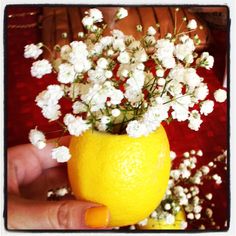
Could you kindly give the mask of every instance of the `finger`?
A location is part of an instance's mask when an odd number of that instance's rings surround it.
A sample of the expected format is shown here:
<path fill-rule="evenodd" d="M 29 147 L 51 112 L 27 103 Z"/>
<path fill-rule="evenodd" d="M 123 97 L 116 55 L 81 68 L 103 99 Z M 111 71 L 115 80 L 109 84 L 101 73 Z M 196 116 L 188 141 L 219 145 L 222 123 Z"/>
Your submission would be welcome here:
<path fill-rule="evenodd" d="M 64 187 L 69 186 L 69 182 L 67 176 L 67 169 L 65 164 L 64 166 L 56 167 L 43 171 L 43 173 L 32 182 L 29 184 L 20 187 L 20 192 L 22 197 L 27 198 L 33 200 L 45 200 L 47 199 L 48 191 L 54 189 L 58 189 Z"/>
<path fill-rule="evenodd" d="M 8 165 L 7 169 L 8 181 L 8 191 L 14 193 L 19 194 L 19 189 L 18 189 L 20 185 L 25 185 L 31 182 L 35 179 L 42 174 L 43 170 L 53 167 L 57 166 L 60 164 L 51 158 L 51 152 L 55 145 L 50 141 L 44 149 L 40 150 L 36 148 L 30 144 L 21 145 L 13 147 L 8 149 Z M 60 144 L 63 145 L 68 146 L 69 144 L 70 137 L 66 136 L 60 140 Z"/>
<path fill-rule="evenodd" d="M 9 196 L 8 201 L 8 210 L 7 225 L 8 229 L 92 229 L 90 228 L 105 229 L 109 222 L 109 212 L 107 207 L 88 202 L 76 201 L 75 200 L 48 202 L 34 201 L 30 200 L 22 199 L 16 196 Z"/>

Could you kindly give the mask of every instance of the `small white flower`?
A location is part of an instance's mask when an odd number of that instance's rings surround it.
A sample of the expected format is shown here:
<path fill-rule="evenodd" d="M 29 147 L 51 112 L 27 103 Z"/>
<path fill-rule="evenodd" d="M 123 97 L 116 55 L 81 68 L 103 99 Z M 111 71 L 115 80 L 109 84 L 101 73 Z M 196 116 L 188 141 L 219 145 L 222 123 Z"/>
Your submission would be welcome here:
<path fill-rule="evenodd" d="M 151 218 L 156 218 L 158 215 L 156 211 L 153 211 L 151 214 Z"/>
<path fill-rule="evenodd" d="M 197 24 L 196 20 L 192 19 L 188 22 L 187 27 L 188 29 L 193 30 L 197 28 Z"/>
<path fill-rule="evenodd" d="M 118 117 L 120 114 L 121 113 L 119 109 L 113 109 L 111 112 L 112 116 L 114 117 Z"/>
<path fill-rule="evenodd" d="M 183 156 L 186 158 L 190 157 L 190 153 L 189 152 L 185 152 L 184 151 Z"/>
<path fill-rule="evenodd" d="M 198 150 L 197 152 L 197 156 L 203 156 L 203 154 L 202 150 Z"/>
<path fill-rule="evenodd" d="M 76 74 L 74 70 L 74 68 L 71 64 L 67 63 L 64 63 L 60 65 L 58 69 L 59 69 L 58 76 L 57 78 L 59 82 L 67 84 L 67 83 L 71 83 L 75 80 L 75 76 Z"/>
<path fill-rule="evenodd" d="M 204 196 L 209 200 L 212 200 L 213 195 L 211 194 L 213 193 L 209 193 Z"/>
<path fill-rule="evenodd" d="M 94 21 L 92 17 L 90 16 L 85 16 L 82 20 L 82 24 L 86 27 L 91 27 L 93 25 Z"/>
<path fill-rule="evenodd" d="M 69 54 L 70 54 L 72 49 L 71 48 L 69 45 L 64 45 L 61 47 L 60 54 L 61 58 L 64 60 L 68 60 L 69 58 Z"/>
<path fill-rule="evenodd" d="M 95 43 L 91 49 L 91 51 L 89 52 L 91 56 L 100 56 L 102 54 L 103 50 L 103 45 L 99 42 L 97 43 Z"/>
<path fill-rule="evenodd" d="M 178 180 L 180 176 L 181 173 L 180 170 L 171 170 L 170 175 L 174 180 Z"/>
<path fill-rule="evenodd" d="M 207 52 L 203 52 L 200 57 L 200 58 L 197 59 L 197 64 L 201 65 L 200 66 L 205 68 L 209 70 L 210 69 L 212 68 L 214 64 L 214 60 L 213 56 L 209 55 L 209 53 Z"/>
<path fill-rule="evenodd" d="M 113 43 L 113 49 L 116 51 L 124 51 L 126 47 L 124 41 L 124 39 L 120 38 L 116 39 L 115 39 Z"/>
<path fill-rule="evenodd" d="M 214 97 L 216 101 L 221 103 L 225 101 L 227 97 L 227 95 L 226 91 L 222 89 L 219 89 L 214 92 Z"/>
<path fill-rule="evenodd" d="M 113 74 L 112 71 L 108 70 L 106 70 L 104 76 L 105 74 L 105 77 L 109 79 L 112 78 Z"/>
<path fill-rule="evenodd" d="M 114 30 L 113 29 L 111 33 L 114 38 L 118 39 L 122 39 L 124 41 L 125 40 L 125 36 L 123 32 L 121 30 L 115 29 Z"/>
<path fill-rule="evenodd" d="M 92 18 L 95 24 L 97 22 L 102 22 L 103 18 L 102 12 L 98 9 L 94 8 L 92 9 L 90 9 L 89 12 L 89 16 L 92 17 Z"/>
<path fill-rule="evenodd" d="M 135 230 L 136 229 L 135 225 L 132 225 L 128 228 L 131 230 Z"/>
<path fill-rule="evenodd" d="M 193 130 L 198 131 L 202 122 L 201 117 L 198 111 L 196 110 L 194 110 L 190 112 L 189 121 L 188 127 Z"/>
<path fill-rule="evenodd" d="M 180 42 L 185 43 L 189 38 L 189 36 L 185 34 L 179 37 Z"/>
<path fill-rule="evenodd" d="M 193 63 L 194 59 L 193 55 L 191 54 L 189 54 L 185 56 L 184 61 L 189 64 Z"/>
<path fill-rule="evenodd" d="M 154 36 L 148 35 L 144 38 L 144 39 L 146 43 L 150 46 L 154 46 L 156 44 L 156 40 Z"/>
<path fill-rule="evenodd" d="M 69 123 L 70 123 L 74 121 L 75 120 L 75 116 L 71 115 L 73 114 L 68 113 L 64 116 L 63 120 L 64 122 L 68 127 Z"/>
<path fill-rule="evenodd" d="M 200 213 L 196 213 L 198 214 L 195 214 L 195 219 L 199 220 L 201 218 L 201 214 Z"/>
<path fill-rule="evenodd" d="M 189 86 L 193 88 L 194 88 L 200 85 L 201 81 L 201 79 L 197 74 L 195 69 L 193 68 L 187 68 L 186 70 L 185 68 L 184 75 L 184 82 Z"/>
<path fill-rule="evenodd" d="M 129 54 L 125 51 L 123 52 L 121 52 L 117 58 L 117 59 L 120 63 L 125 64 L 129 63 L 130 59 L 130 58 Z"/>
<path fill-rule="evenodd" d="M 107 55 L 110 56 L 114 55 L 114 51 L 111 49 L 110 48 L 107 52 Z"/>
<path fill-rule="evenodd" d="M 166 218 L 165 219 L 166 224 L 170 224 L 168 225 L 174 224 L 175 220 L 175 216 L 171 214 L 167 214 Z"/>
<path fill-rule="evenodd" d="M 135 92 L 136 91 L 137 93 L 140 92 L 144 84 L 144 79 L 145 79 L 142 73 L 138 74 L 141 76 L 139 77 L 138 77 L 133 74 L 132 77 L 129 78 L 126 82 L 129 88 Z M 128 92 L 129 89 L 127 88 L 126 92 Z"/>
<path fill-rule="evenodd" d="M 193 220 L 194 218 L 194 214 L 192 213 L 188 213 L 187 215 L 187 219 Z"/>
<path fill-rule="evenodd" d="M 171 209 L 171 205 L 168 203 L 167 202 L 164 206 L 165 211 L 166 210 L 170 210 Z"/>
<path fill-rule="evenodd" d="M 214 163 L 213 162 L 209 162 L 208 165 L 209 167 L 213 167 L 214 165 Z"/>
<path fill-rule="evenodd" d="M 186 221 L 181 221 L 180 225 L 181 229 L 186 229 L 188 224 L 187 223 Z"/>
<path fill-rule="evenodd" d="M 205 100 L 207 101 L 202 102 L 200 110 L 200 113 L 205 115 L 206 116 L 212 112 L 213 111 L 214 103 L 214 102 L 210 100 Z"/>
<path fill-rule="evenodd" d="M 140 47 L 140 43 L 141 45 L 140 41 L 136 40 L 132 41 L 131 43 L 128 47 L 129 49 L 134 50 L 138 50 Z"/>
<path fill-rule="evenodd" d="M 153 35 L 152 36 L 156 34 L 156 31 L 154 27 L 150 26 L 147 31 L 148 36 L 149 35 Z"/>
<path fill-rule="evenodd" d="M 164 78 L 159 78 L 157 82 L 158 85 L 160 86 L 164 86 L 166 81 Z"/>
<path fill-rule="evenodd" d="M 140 122 L 136 120 L 132 121 L 130 121 L 127 126 L 126 129 L 126 131 L 129 136 L 137 138 L 138 137 L 142 136 L 145 132 L 146 128 L 145 128 L 144 124 L 143 124 Z"/>
<path fill-rule="evenodd" d="M 37 61 L 32 64 L 31 71 L 31 75 L 34 77 L 38 78 L 42 78 L 44 75 L 49 74 L 52 72 L 52 66 L 49 62 L 48 60 L 44 59 Z"/>
<path fill-rule="evenodd" d="M 86 120 L 83 120 L 82 117 L 76 116 L 78 117 L 76 117 L 71 114 L 67 114 L 64 118 L 64 123 L 67 125 L 69 133 L 72 135 L 79 136 L 85 131 L 90 128 L 91 125 L 89 124 L 87 124 Z"/>
<path fill-rule="evenodd" d="M 124 78 L 128 77 L 129 73 L 129 70 L 125 69 L 120 70 L 118 72 L 119 76 L 126 77 Z M 120 66 L 120 68 L 121 68 L 121 67 Z"/>
<path fill-rule="evenodd" d="M 186 169 L 181 170 L 181 172 L 182 178 L 186 178 L 187 179 L 190 177 L 191 173 L 188 169 L 184 168 Z"/>
<path fill-rule="evenodd" d="M 58 104 L 51 106 L 43 106 L 42 111 L 43 116 L 48 119 L 50 120 L 48 121 L 54 121 L 58 119 L 59 119 L 60 115 L 61 117 L 61 113 L 60 108 L 62 107 Z"/>
<path fill-rule="evenodd" d="M 216 184 L 221 184 L 222 183 L 222 179 L 221 178 L 218 174 L 214 174 L 212 177 L 216 182 Z"/>
<path fill-rule="evenodd" d="M 39 45 L 31 44 L 27 45 L 24 48 L 24 57 L 27 58 L 32 58 L 37 59 L 42 53 L 43 52 L 42 49 L 40 49 Z"/>
<path fill-rule="evenodd" d="M 99 58 L 97 62 L 97 66 L 102 69 L 106 69 L 109 63 L 108 64 L 108 60 L 102 57 L 103 58 Z"/>
<path fill-rule="evenodd" d="M 178 103 L 174 103 L 172 106 L 173 110 L 171 113 L 172 117 L 180 122 L 180 121 L 184 121 L 187 120 L 189 115 L 188 106 L 187 106 L 180 104 L 177 102 Z"/>
<path fill-rule="evenodd" d="M 176 157 L 177 156 L 175 152 L 174 151 L 170 151 L 170 156 L 171 160 L 174 160 Z"/>
<path fill-rule="evenodd" d="M 184 43 L 178 44 L 175 46 L 175 50 L 174 52 L 176 56 L 179 60 L 184 61 L 188 63 L 192 63 L 193 61 L 193 56 L 192 54 L 195 49 L 194 43 L 192 39 L 188 38 L 190 39 L 187 39 Z"/>
<path fill-rule="evenodd" d="M 202 207 L 200 205 L 196 205 L 193 210 L 195 214 L 196 213 L 200 213 L 202 211 Z"/>
<path fill-rule="evenodd" d="M 69 193 L 67 188 L 63 187 L 65 188 L 60 188 L 55 191 L 55 195 L 61 197 L 62 197 L 68 194 Z"/>
<path fill-rule="evenodd" d="M 89 70 L 88 73 L 88 81 L 95 83 L 100 83 L 100 84 L 104 82 L 105 80 L 106 82 L 107 76 L 106 78 L 104 69 L 100 68 L 101 67 L 96 67 L 96 69 L 94 70 Z"/>
<path fill-rule="evenodd" d="M 100 40 L 100 43 L 104 46 L 102 47 L 106 47 L 105 48 L 112 45 L 113 40 L 114 40 L 112 36 L 104 36 L 106 37 L 102 37 Z"/>
<path fill-rule="evenodd" d="M 163 98 L 158 96 L 158 97 L 155 98 L 156 105 L 157 104 L 162 105 L 164 103 L 164 99 Z"/>
<path fill-rule="evenodd" d="M 107 124 L 102 123 L 98 123 L 96 126 L 98 130 L 102 132 L 106 131 L 107 127 L 108 127 Z"/>
<path fill-rule="evenodd" d="M 79 38 L 83 38 L 84 36 L 84 32 L 78 32 L 78 36 Z"/>
<path fill-rule="evenodd" d="M 144 226 L 147 225 L 148 221 L 148 218 L 146 218 L 143 220 L 138 222 L 139 227 L 140 226 Z"/>
<path fill-rule="evenodd" d="M 144 62 L 148 60 L 148 56 L 145 50 L 141 48 L 138 49 L 140 50 L 136 50 L 134 54 L 132 60 L 134 57 L 135 62 L 138 62 L 136 63 L 140 62 L 140 63 Z"/>
<path fill-rule="evenodd" d="M 33 129 L 31 129 L 29 133 L 29 141 L 35 146 L 39 149 L 43 149 L 46 145 L 46 140 L 45 136 L 42 131 L 37 130 L 37 128 Z"/>
<path fill-rule="evenodd" d="M 162 69 L 157 69 L 156 71 L 156 75 L 159 77 L 163 77 L 164 75 L 164 70 Z"/>
<path fill-rule="evenodd" d="M 118 89 L 115 89 L 114 87 L 110 89 L 109 95 L 111 104 L 116 105 L 120 104 L 121 102 L 124 97 L 124 95 L 122 91 Z"/>
<path fill-rule="evenodd" d="M 64 94 L 61 87 L 58 85 L 49 85 L 47 88 L 47 90 L 45 90 L 39 93 L 35 100 L 37 104 L 40 108 L 45 108 L 43 107 L 48 106 L 53 107 L 53 106 L 58 104 L 58 102 L 62 97 Z"/>
<path fill-rule="evenodd" d="M 156 54 L 153 56 L 155 56 L 161 61 L 165 58 L 172 58 L 173 56 L 174 48 L 175 50 L 174 43 L 172 42 L 168 39 L 160 39 L 158 40 L 157 41 L 156 46 L 157 50 Z"/>
<path fill-rule="evenodd" d="M 124 8 L 119 8 L 116 14 L 116 17 L 119 19 L 126 18 L 124 17 L 128 16 L 128 11 Z"/>
<path fill-rule="evenodd" d="M 82 112 L 86 112 L 87 110 L 87 106 L 81 102 L 79 101 L 77 101 L 72 105 L 73 111 L 74 114 L 78 114 Z"/>
<path fill-rule="evenodd" d="M 208 94 L 209 92 L 209 90 L 206 84 L 201 83 L 199 86 L 199 87 L 196 88 L 194 92 L 195 97 L 199 100 L 204 100 Z"/>
<path fill-rule="evenodd" d="M 106 116 L 102 116 L 101 119 L 101 123 L 103 124 L 107 124 L 111 121 L 110 117 Z"/>
<path fill-rule="evenodd" d="M 90 27 L 90 31 L 94 33 L 98 30 L 98 26 L 94 25 L 93 25 Z"/>
<path fill-rule="evenodd" d="M 52 151 L 52 159 L 56 159 L 57 161 L 57 162 L 61 163 L 66 162 L 71 158 L 71 155 L 68 148 L 64 146 L 60 146 L 56 148 L 53 148 Z"/>
<path fill-rule="evenodd" d="M 164 67 L 168 69 L 174 68 L 176 64 L 175 58 L 173 57 L 166 57 L 162 58 L 161 62 L 163 67 Z"/>

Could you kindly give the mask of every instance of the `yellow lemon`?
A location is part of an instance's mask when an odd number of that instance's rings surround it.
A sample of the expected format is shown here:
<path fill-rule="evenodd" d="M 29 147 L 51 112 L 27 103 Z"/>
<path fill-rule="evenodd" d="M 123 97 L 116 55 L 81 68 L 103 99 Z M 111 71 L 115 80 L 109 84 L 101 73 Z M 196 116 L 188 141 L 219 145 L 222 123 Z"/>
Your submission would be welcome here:
<path fill-rule="evenodd" d="M 68 162 L 68 175 L 74 195 L 79 199 L 90 201 L 106 205 L 110 211 L 110 226 L 123 226 L 136 223 L 146 217 L 158 206 L 162 199 L 168 183 L 170 168 L 169 142 L 164 128 L 161 125 L 158 130 L 146 136 L 135 138 L 130 137 L 127 135 L 116 135 L 89 130 L 78 137 L 72 137 L 70 145 L 71 158 Z"/>
<path fill-rule="evenodd" d="M 183 229 L 182 226 L 182 222 L 186 221 L 185 213 L 183 209 L 181 209 L 177 214 L 175 217 L 175 222 L 172 224 L 168 224 L 164 221 L 166 220 L 159 220 L 151 218 L 149 218 L 147 224 L 144 226 L 139 226 L 139 229 L 152 230 L 179 230 Z"/>

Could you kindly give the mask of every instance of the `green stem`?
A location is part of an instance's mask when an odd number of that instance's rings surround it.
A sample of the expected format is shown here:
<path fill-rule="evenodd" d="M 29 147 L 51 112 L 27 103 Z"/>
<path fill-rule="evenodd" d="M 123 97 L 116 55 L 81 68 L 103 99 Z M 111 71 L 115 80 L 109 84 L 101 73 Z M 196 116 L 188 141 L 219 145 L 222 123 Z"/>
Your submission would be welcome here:
<path fill-rule="evenodd" d="M 50 54 L 50 61 L 52 62 L 54 58 L 54 54 L 52 53 L 51 49 L 44 44 L 43 44 L 42 48 L 43 46 L 46 50 L 47 48 L 47 50 Z"/>

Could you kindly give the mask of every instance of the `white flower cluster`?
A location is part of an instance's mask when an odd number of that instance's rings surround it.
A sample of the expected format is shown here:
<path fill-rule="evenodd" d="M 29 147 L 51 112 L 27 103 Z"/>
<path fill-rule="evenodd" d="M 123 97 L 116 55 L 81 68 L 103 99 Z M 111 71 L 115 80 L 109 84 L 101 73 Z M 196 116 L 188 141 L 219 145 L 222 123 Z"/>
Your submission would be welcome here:
<path fill-rule="evenodd" d="M 179 165 L 177 169 L 172 169 L 166 193 L 160 205 L 155 211 L 151 213 L 149 217 L 159 220 L 165 220 L 167 224 L 174 224 L 176 214 L 180 211 L 184 211 L 185 212 L 187 223 L 186 221 L 182 222 L 183 229 L 194 220 L 201 220 L 203 215 L 205 218 L 204 214 L 211 220 L 212 220 L 213 211 L 209 208 L 207 208 L 205 214 L 203 208 L 203 201 L 205 205 L 208 200 L 210 204 L 214 194 L 210 193 L 204 194 L 204 199 L 202 196 L 201 187 L 209 184 L 209 181 L 212 181 L 216 184 L 221 184 L 222 180 L 220 176 L 215 172 L 214 168 L 216 168 L 217 164 L 221 162 L 227 165 L 226 158 L 227 160 L 227 152 L 225 151 L 214 159 L 214 161 L 210 162 L 206 165 L 204 165 L 197 167 L 197 163 L 198 159 L 203 157 L 203 153 L 202 150 L 193 150 L 183 153 L 182 160 Z M 173 158 L 177 155 L 172 151 L 171 154 Z M 144 224 L 146 221 L 144 220 L 138 223 Z M 211 170 L 213 170 L 214 174 L 211 174 Z M 222 167 L 222 164 L 219 165 Z"/>
<path fill-rule="evenodd" d="M 31 129 L 29 133 L 29 139 L 31 143 L 39 149 L 43 149 L 46 145 L 46 140 L 45 136 L 41 131 L 37 130 L 37 128 L 33 129 Z"/>
<path fill-rule="evenodd" d="M 146 33 L 139 41 L 130 35 L 125 35 L 122 31 L 115 29 L 111 30 L 111 35 L 103 36 L 104 28 L 102 12 L 95 8 L 87 10 L 82 22 L 87 31 L 78 33 L 79 39 L 61 47 L 57 47 L 57 53 L 52 53 L 55 57 L 50 62 L 45 59 L 35 61 L 31 68 L 31 75 L 37 78 L 41 78 L 46 74 L 51 73 L 52 69 L 57 72 L 57 80 L 54 85 L 50 85 L 36 97 L 36 103 L 42 110 L 42 115 L 50 121 L 57 121 L 72 135 L 80 135 L 90 127 L 101 131 L 121 134 L 126 133 L 132 137 L 138 137 L 149 134 L 158 128 L 162 122 L 174 119 L 180 122 L 186 121 L 190 129 L 197 131 L 202 123 L 202 117 L 210 114 L 214 107 L 214 101 L 208 99 L 209 89 L 203 78 L 198 75 L 198 67 L 209 69 L 213 67 L 214 59 L 207 51 L 197 56 L 195 49 L 197 44 L 195 39 L 190 38 L 187 33 L 175 31 L 158 40 L 155 38 L 156 30 L 154 26 L 149 26 Z M 31 44 L 26 46 L 24 54 L 26 58 L 31 57 L 36 59 L 42 52 L 43 44 Z M 72 108 L 70 113 L 62 114 L 60 101 L 65 98 L 72 101 Z M 223 102 L 226 98 L 226 92 L 221 89 L 214 93 L 216 101 Z M 117 21 L 128 15 L 128 11 L 120 7 L 115 16 Z M 190 20 L 187 28 L 192 31 L 197 27 L 195 20 Z M 183 175 L 188 176 L 187 172 Z"/>
<path fill-rule="evenodd" d="M 59 100 L 63 97 L 64 93 L 60 85 L 49 85 L 46 90 L 43 91 L 39 93 L 35 100 L 37 104 L 42 110 L 42 112 L 43 116 L 51 121 L 57 120 L 60 116 L 61 114 L 60 110 L 61 106 L 58 104 Z"/>
<path fill-rule="evenodd" d="M 31 69 L 31 75 L 34 77 L 38 78 L 42 78 L 44 75 L 49 74 L 52 72 L 52 66 L 49 62 L 48 60 L 44 59 L 40 60 L 39 60 L 33 63 Z"/>
<path fill-rule="evenodd" d="M 76 136 L 80 136 L 82 132 L 83 132 L 90 128 L 90 125 L 85 122 L 81 117 L 76 117 L 71 114 L 66 114 L 64 118 L 64 122 L 67 127 L 70 134 Z"/>
<path fill-rule="evenodd" d="M 127 15 L 128 17 L 128 11 L 124 8 L 119 8 L 119 9 L 116 14 L 117 19 L 122 19 L 126 17 Z"/>
<path fill-rule="evenodd" d="M 101 22 L 103 20 L 103 16 L 101 11 L 97 9 L 93 8 L 95 9 L 90 9 L 87 13 L 86 11 L 86 15 L 82 20 L 82 22 L 85 27 L 90 28 L 95 24 L 93 23 Z"/>
<path fill-rule="evenodd" d="M 26 45 L 24 49 L 24 57 L 27 58 L 31 58 L 36 59 L 42 54 L 43 50 L 41 48 L 42 45 L 40 44 L 37 45 L 33 44 L 28 44 L 30 45 Z"/>
<path fill-rule="evenodd" d="M 59 146 L 61 147 L 54 148 L 52 151 L 52 159 L 58 160 L 56 161 L 60 163 L 66 162 L 70 159 L 71 155 L 68 148 L 64 146 Z"/>

